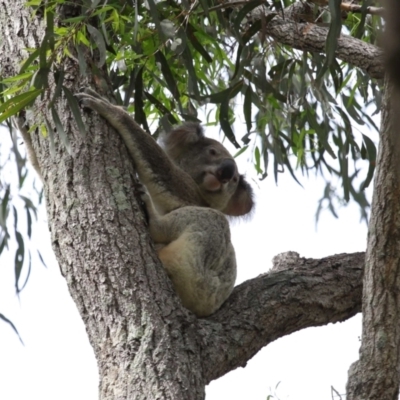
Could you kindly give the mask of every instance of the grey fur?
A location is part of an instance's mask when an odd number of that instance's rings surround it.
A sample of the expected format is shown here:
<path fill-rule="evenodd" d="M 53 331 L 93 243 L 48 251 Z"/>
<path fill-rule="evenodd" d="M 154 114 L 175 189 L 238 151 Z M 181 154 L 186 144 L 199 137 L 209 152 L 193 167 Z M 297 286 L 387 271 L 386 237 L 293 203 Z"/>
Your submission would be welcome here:
<path fill-rule="evenodd" d="M 230 240 L 230 231 L 228 222 L 224 214 L 235 216 L 247 214 L 253 207 L 252 192 L 250 186 L 238 172 L 235 161 L 222 144 L 205 136 L 199 124 L 189 123 L 174 129 L 165 136 L 162 149 L 122 108 L 111 104 L 91 89 L 87 89 L 76 95 L 84 106 L 96 111 L 110 123 L 121 135 L 135 164 L 141 182 L 148 191 L 143 196 L 149 215 L 149 230 L 157 248 L 159 257 L 167 271 L 184 306 L 199 316 L 207 316 L 215 312 L 230 295 L 236 279 L 236 262 L 234 250 Z"/>

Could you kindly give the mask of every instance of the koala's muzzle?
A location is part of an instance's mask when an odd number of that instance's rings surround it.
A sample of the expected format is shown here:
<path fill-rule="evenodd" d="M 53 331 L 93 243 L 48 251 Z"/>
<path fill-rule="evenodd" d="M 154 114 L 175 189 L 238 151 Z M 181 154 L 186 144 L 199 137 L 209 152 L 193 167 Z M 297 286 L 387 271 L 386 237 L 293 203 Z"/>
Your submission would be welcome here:
<path fill-rule="evenodd" d="M 221 183 L 226 183 L 230 181 L 235 175 L 237 172 L 236 162 L 230 159 L 225 159 L 220 165 L 216 172 L 216 175 L 218 179 L 219 179 Z"/>

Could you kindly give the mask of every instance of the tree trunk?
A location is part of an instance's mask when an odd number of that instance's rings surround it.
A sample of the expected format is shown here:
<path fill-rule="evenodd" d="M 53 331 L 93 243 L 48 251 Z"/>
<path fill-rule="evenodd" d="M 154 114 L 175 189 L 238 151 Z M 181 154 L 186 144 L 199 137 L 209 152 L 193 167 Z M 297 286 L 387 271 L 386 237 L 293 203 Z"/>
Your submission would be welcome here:
<path fill-rule="evenodd" d="M 387 82 L 385 100 L 382 112 L 382 120 L 380 142 L 374 186 L 374 192 L 369 230 L 364 279 L 363 304 L 363 325 L 362 344 L 360 350 L 360 360 L 352 365 L 349 371 L 349 379 L 347 387 L 347 399 L 358 399 L 397 399 L 399 390 L 400 308 L 400 152 L 400 137 L 398 112 L 400 103 L 396 99 L 397 95 Z"/>
<path fill-rule="evenodd" d="M 346 320 L 360 311 L 364 254 L 339 255 L 319 260 L 302 259 L 294 253 L 275 259 L 275 270 L 237 287 L 222 308 L 209 318 L 198 319 L 182 307 L 151 244 L 142 210 L 133 190 L 135 175 L 131 160 L 118 134 L 95 113 L 83 112 L 87 131 L 85 138 L 79 132 L 65 98 L 61 96 L 56 106 L 71 145 L 70 154 L 58 135 L 54 133 L 54 154 L 48 141 L 36 129 L 31 136 L 44 184 L 49 225 L 53 247 L 63 275 L 84 322 L 98 362 L 101 399 L 203 399 L 205 385 L 237 367 L 242 366 L 265 345 L 278 338 L 304 328 Z M 28 56 L 25 47 L 38 48 L 44 35 L 43 22 L 38 14 L 33 18 L 22 0 L 0 0 L 0 62 L 1 74 L 5 77 L 16 75 L 22 60 Z M 76 59 L 66 59 L 64 65 L 69 89 L 74 93 L 81 87 L 99 82 L 99 76 L 80 77 Z M 29 125 L 52 119 L 46 107 L 53 95 L 48 89 L 26 117 Z M 107 81 L 105 74 L 100 79 Z"/>
<path fill-rule="evenodd" d="M 362 301 L 363 323 L 362 344 L 360 350 L 360 359 L 350 367 L 347 388 L 347 400 L 390 400 L 398 399 L 400 372 L 400 200 L 400 83 L 399 79 L 400 55 L 399 35 L 400 29 L 400 7 L 396 0 L 385 2 L 388 7 L 385 42 L 387 66 L 389 74 L 386 80 L 382 113 L 380 143 L 377 161 L 377 168 L 374 180 L 374 191 L 368 237 Z"/>

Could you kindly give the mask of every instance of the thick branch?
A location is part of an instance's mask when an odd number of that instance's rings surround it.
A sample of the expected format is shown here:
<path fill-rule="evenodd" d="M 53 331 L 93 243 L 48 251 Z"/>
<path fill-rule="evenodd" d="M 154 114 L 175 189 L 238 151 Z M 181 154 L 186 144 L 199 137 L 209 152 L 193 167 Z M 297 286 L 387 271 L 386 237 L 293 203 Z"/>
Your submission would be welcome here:
<path fill-rule="evenodd" d="M 276 339 L 307 327 L 325 325 L 333 322 L 344 321 L 361 311 L 362 281 L 365 253 L 360 253 L 337 255 L 317 260 L 316 259 L 296 258 L 280 268 L 239 285 L 225 304 L 219 311 L 207 320 L 199 320 L 199 331 L 202 335 L 202 355 L 204 380 L 209 382 L 238 367 L 242 367 L 262 348 Z"/>
<path fill-rule="evenodd" d="M 287 45 L 300 50 L 321 53 L 326 53 L 326 40 L 328 32 L 328 28 L 309 23 L 300 23 L 289 20 L 284 20 L 277 16 L 266 26 L 266 33 L 280 43 Z M 365 71 L 373 78 L 381 79 L 384 75 L 382 50 L 373 45 L 347 35 L 341 35 L 338 40 L 338 44 L 336 52 L 336 57 Z"/>
<path fill-rule="evenodd" d="M 340 5 L 341 10 L 343 11 L 357 13 L 362 13 L 363 11 L 363 6 L 358 4 L 353 4 L 350 2 L 344 2 L 342 1 Z M 377 7 L 370 6 L 366 7 L 365 12 L 367 14 L 383 16 L 384 14 L 384 8 L 382 7 Z M 329 0 L 308 0 L 308 1 L 320 6 L 323 6 L 328 7 L 329 5 Z"/>
<path fill-rule="evenodd" d="M 309 13 L 307 4 L 298 2 L 285 10 L 283 19 L 280 15 L 276 15 L 265 27 L 265 33 L 280 43 L 299 50 L 320 53 L 326 53 L 326 40 L 329 28 L 318 25 L 314 23 L 304 22 Z M 381 49 L 373 45 L 347 35 L 342 34 L 339 38 L 336 53 L 337 58 L 361 69 L 368 73 L 373 78 L 380 79 L 384 77 L 383 57 L 383 53 Z M 254 20 L 259 19 L 261 14 L 268 15 L 272 12 L 262 7 L 257 7 L 249 16 Z M 302 16 L 306 17 L 298 20 Z"/>
<path fill-rule="evenodd" d="M 341 10 L 356 13 L 361 13 L 363 12 L 362 7 L 362 5 L 347 3 L 341 3 Z M 376 15 L 384 17 L 385 11 L 383 7 L 376 7 L 370 6 L 365 8 L 367 9 L 365 10 L 366 14 Z"/>

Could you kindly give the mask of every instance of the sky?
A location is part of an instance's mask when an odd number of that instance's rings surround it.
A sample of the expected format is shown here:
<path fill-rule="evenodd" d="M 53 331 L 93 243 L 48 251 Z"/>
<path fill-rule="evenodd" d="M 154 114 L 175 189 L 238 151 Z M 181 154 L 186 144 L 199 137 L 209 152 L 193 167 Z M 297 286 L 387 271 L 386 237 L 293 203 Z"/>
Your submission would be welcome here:
<path fill-rule="evenodd" d="M 9 400 L 97 400 L 98 377 L 95 358 L 76 307 L 72 300 L 51 249 L 45 211 L 42 207 L 33 230 L 33 245 L 40 250 L 45 260 L 47 268 L 36 257 L 33 261 L 32 270 L 27 286 L 17 298 L 14 289 L 14 252 L 0 256 L 0 311 L 14 322 L 23 340 L 24 346 L 7 323 L 0 322 L 0 399 Z M 239 170 L 246 174 L 256 193 L 256 210 L 251 219 L 231 223 L 233 245 L 237 255 L 238 275 L 237 284 L 268 271 L 273 257 L 281 252 L 296 251 L 303 257 L 319 258 L 335 254 L 365 251 L 367 230 L 366 222 L 361 222 L 358 208 L 354 203 L 339 210 L 339 219 L 335 219 L 328 211 L 322 212 L 318 225 L 314 222 L 317 203 L 323 192 L 324 180 L 312 176 L 301 180 L 303 187 L 294 182 L 289 174 L 282 174 L 277 186 L 271 173 L 262 183 L 255 176 L 254 170 L 245 153 L 238 158 Z M 309 328 L 277 340 L 260 351 L 244 368 L 240 368 L 211 383 L 206 389 L 206 400 L 265 400 L 269 394 L 275 399 L 318 400 L 333 399 L 331 386 L 340 394 L 345 393 L 348 367 L 357 360 L 361 333 L 361 314 L 347 321 L 317 328 Z M 8 136 L 3 130 L 0 136 L 2 145 Z"/>

